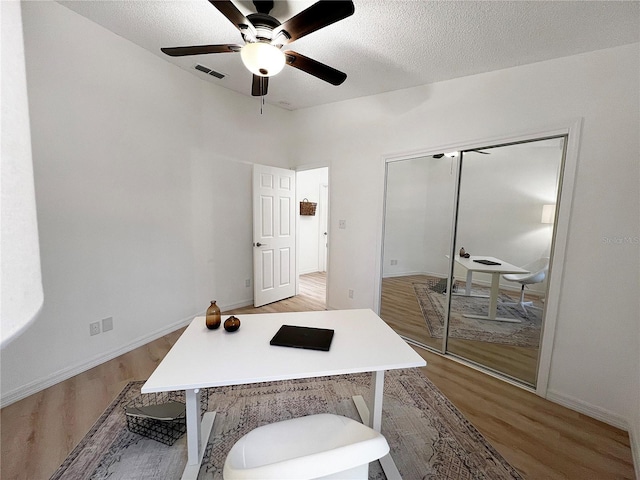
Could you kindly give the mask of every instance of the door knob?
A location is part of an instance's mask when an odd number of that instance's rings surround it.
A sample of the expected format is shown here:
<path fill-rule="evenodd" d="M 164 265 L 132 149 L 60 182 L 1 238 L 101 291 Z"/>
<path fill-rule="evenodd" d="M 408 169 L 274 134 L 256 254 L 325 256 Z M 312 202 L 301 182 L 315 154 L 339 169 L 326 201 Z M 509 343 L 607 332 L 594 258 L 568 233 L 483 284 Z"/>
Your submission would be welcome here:
<path fill-rule="evenodd" d="M 265 244 L 263 244 L 259 242 L 254 245 L 258 247 L 265 246 L 267 245 Z"/>

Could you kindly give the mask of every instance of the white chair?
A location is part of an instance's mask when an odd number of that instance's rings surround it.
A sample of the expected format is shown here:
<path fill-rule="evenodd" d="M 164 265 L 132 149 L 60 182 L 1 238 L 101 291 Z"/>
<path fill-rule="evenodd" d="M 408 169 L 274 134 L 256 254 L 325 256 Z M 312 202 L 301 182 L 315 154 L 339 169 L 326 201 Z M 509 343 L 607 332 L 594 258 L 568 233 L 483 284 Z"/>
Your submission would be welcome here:
<path fill-rule="evenodd" d="M 504 274 L 503 277 L 507 280 L 513 282 L 521 283 L 521 292 L 519 302 L 506 302 L 502 305 L 520 305 L 524 312 L 527 313 L 526 306 L 530 306 L 535 308 L 532 301 L 524 301 L 524 294 L 525 286 L 538 283 L 544 281 L 548 273 L 549 263 L 549 257 L 543 257 L 522 267 L 524 269 L 529 271 L 531 273 L 519 274 Z"/>
<path fill-rule="evenodd" d="M 389 451 L 388 443 L 380 433 L 354 420 L 342 416 L 330 414 L 317 414 L 283 421 L 256 428 L 237 441 L 231 449 L 224 464 L 223 477 L 226 480 L 252 479 L 256 480 L 315 479 L 368 479 L 368 463 L 387 455 Z"/>

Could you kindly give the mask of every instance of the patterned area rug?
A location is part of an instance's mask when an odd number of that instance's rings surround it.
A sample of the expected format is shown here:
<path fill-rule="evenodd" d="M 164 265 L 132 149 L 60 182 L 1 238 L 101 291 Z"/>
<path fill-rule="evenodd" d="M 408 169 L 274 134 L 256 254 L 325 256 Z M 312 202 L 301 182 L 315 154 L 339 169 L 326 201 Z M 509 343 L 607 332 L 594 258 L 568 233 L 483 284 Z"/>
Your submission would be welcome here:
<path fill-rule="evenodd" d="M 535 348 L 539 347 L 542 320 L 541 318 L 542 310 L 529 308 L 526 315 L 519 306 L 504 306 L 500 302 L 515 302 L 512 298 L 501 291 L 498 298 L 497 317 L 518 318 L 522 323 L 515 323 L 483 320 L 468 318 L 462 315 L 467 314 L 488 315 L 489 298 L 469 297 L 455 294 L 452 298 L 449 332 L 450 337 L 454 338 Z M 444 313 L 446 309 L 446 295 L 442 293 L 440 282 L 436 279 L 425 283 L 413 283 L 416 296 L 430 334 L 434 338 L 442 338 L 444 326 Z M 489 295 L 489 288 L 481 287 L 473 285 L 471 294 Z M 465 287 L 463 282 L 462 287 L 458 287 L 458 293 Z"/>
<path fill-rule="evenodd" d="M 417 369 L 390 371 L 386 376 L 383 413 L 383 433 L 390 444 L 392 455 L 401 474 L 406 480 L 423 479 L 453 480 L 470 479 L 522 479 L 520 475 L 482 436 L 432 383 Z M 337 376 L 216 388 L 209 389 L 209 410 L 217 410 L 213 431 L 206 448 L 204 461 L 198 476 L 199 480 L 221 479 L 224 460 L 232 445 L 242 436 L 258 426 L 281 420 L 316 413 L 328 412 L 359 419 L 351 396 L 369 392 L 371 375 L 367 374 Z M 186 463 L 186 440 L 184 436 L 170 447 L 128 431 L 122 406 L 139 394 L 143 382 L 130 382 L 54 475 L 51 479 L 179 479 Z M 385 479 L 378 461 L 369 467 L 369 479 Z"/>

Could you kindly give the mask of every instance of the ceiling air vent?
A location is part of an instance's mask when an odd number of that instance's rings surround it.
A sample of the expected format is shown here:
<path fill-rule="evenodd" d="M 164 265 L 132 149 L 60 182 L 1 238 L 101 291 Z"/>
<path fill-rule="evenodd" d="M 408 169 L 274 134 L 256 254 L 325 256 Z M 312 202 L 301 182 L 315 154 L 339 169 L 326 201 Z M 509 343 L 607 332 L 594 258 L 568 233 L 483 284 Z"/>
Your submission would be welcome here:
<path fill-rule="evenodd" d="M 195 69 L 200 71 L 204 73 L 215 77 L 219 79 L 221 79 L 225 77 L 225 75 L 219 72 L 213 70 L 207 67 L 200 64 L 196 64 L 194 67 Z"/>

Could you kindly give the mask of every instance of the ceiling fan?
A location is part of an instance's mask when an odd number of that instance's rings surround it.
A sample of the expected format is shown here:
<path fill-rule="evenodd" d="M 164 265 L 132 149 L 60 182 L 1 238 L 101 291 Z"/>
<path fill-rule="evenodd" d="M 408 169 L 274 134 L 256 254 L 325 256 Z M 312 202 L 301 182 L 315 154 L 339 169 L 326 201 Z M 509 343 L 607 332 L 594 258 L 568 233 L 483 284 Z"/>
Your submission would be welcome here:
<path fill-rule="evenodd" d="M 352 1 L 321 0 L 281 24 L 277 19 L 268 15 L 275 3 L 271 0 L 253 0 L 257 13 L 252 13 L 245 17 L 230 0 L 210 0 L 208 1 L 239 29 L 245 44 L 234 44 L 207 45 L 161 48 L 162 52 L 172 57 L 218 53 L 235 53 L 240 52 L 243 63 L 253 74 L 251 91 L 253 96 L 263 96 L 267 94 L 269 77 L 276 75 L 286 64 L 303 71 L 333 85 L 341 85 L 347 77 L 345 73 L 291 50 L 282 51 L 282 47 L 300 38 L 352 15 L 355 9 Z"/>

